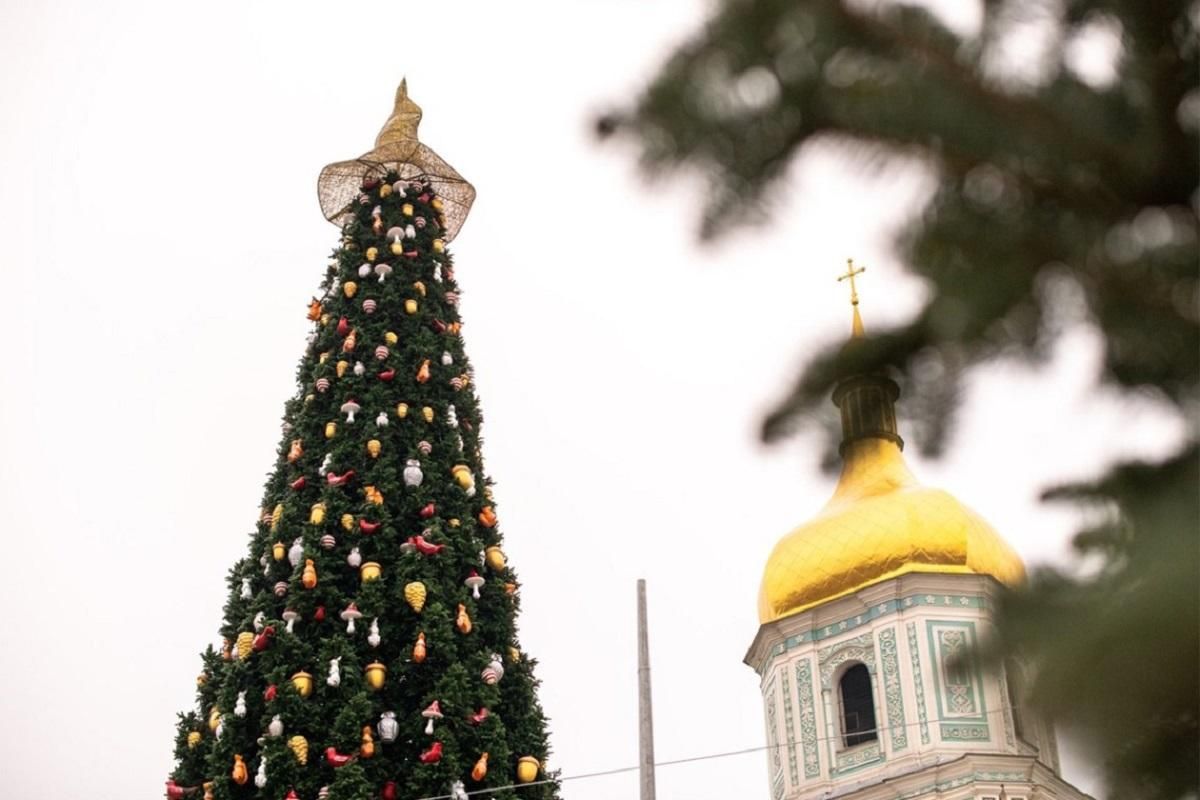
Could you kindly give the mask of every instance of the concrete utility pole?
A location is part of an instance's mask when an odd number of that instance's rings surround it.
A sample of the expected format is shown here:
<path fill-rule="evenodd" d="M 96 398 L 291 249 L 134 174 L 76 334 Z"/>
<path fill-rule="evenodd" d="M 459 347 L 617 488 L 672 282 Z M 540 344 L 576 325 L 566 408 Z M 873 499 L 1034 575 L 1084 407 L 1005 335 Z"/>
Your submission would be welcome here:
<path fill-rule="evenodd" d="M 644 578 L 637 581 L 638 611 L 638 676 L 639 698 L 639 752 L 640 800 L 655 800 L 656 795 L 651 688 L 647 623 L 646 585 Z"/>

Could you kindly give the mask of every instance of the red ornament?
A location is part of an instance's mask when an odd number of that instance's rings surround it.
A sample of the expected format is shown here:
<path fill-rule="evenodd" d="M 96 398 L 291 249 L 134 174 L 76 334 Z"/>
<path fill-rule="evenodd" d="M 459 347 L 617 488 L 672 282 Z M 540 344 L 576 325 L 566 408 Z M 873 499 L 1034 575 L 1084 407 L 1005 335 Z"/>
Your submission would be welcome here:
<path fill-rule="evenodd" d="M 402 254 L 406 257 L 412 259 L 416 259 L 419 255 L 418 251 L 406 251 Z"/>
<path fill-rule="evenodd" d="M 336 328 L 337 334 L 344 337 L 350 332 L 350 326 L 347 318 L 343 316 L 340 318 Z"/>
<path fill-rule="evenodd" d="M 277 686 L 274 684 L 270 684 L 263 693 L 264 701 L 269 702 L 273 701 L 277 695 Z"/>
<path fill-rule="evenodd" d="M 446 333 L 447 329 L 446 323 L 437 319 L 433 319 L 430 324 L 434 331 L 438 333 Z"/>
<path fill-rule="evenodd" d="M 194 793 L 198 787 L 179 787 L 173 779 L 166 780 L 166 797 L 170 800 L 182 800 L 186 795 Z"/>
<path fill-rule="evenodd" d="M 419 512 L 420 519 L 428 519 L 433 517 L 436 512 L 435 504 L 431 502 L 424 506 Z"/>
<path fill-rule="evenodd" d="M 473 725 L 481 725 L 490 715 L 489 710 L 485 707 L 481 707 L 478 712 L 467 716 L 468 721 Z"/>
<path fill-rule="evenodd" d="M 423 203 L 429 203 L 431 198 L 429 193 L 422 193 L 418 198 L 419 201 Z"/>
<path fill-rule="evenodd" d="M 289 484 L 290 488 L 294 490 L 302 490 L 306 485 L 306 477 L 302 475 L 295 480 Z"/>
<path fill-rule="evenodd" d="M 419 756 L 420 763 L 429 764 L 440 762 L 442 755 L 442 743 L 439 741 L 435 741 L 430 748 Z"/>
<path fill-rule="evenodd" d="M 376 177 L 365 178 L 361 186 L 363 192 L 367 192 L 372 191 L 380 185 L 380 180 Z"/>
<path fill-rule="evenodd" d="M 381 800 L 397 800 L 397 787 L 395 781 L 387 781 L 384 785 L 379 796 Z"/>
<path fill-rule="evenodd" d="M 326 474 L 326 478 L 329 485 L 334 486 L 342 486 L 352 480 L 355 474 L 354 470 L 349 470 L 339 476 L 331 471 Z"/>
<path fill-rule="evenodd" d="M 266 649 L 270 641 L 274 636 L 276 631 L 273 626 L 268 625 L 259 633 L 255 636 L 252 642 L 252 650 L 261 652 Z"/>
<path fill-rule="evenodd" d="M 316 622 L 320 622 L 324 621 L 325 617 L 325 610 L 324 606 L 317 606 L 314 612 L 314 617 L 313 617 Z"/>
<path fill-rule="evenodd" d="M 359 527 L 364 534 L 372 534 L 377 532 L 382 527 L 382 523 L 372 522 L 365 519 L 359 519 Z"/>
<path fill-rule="evenodd" d="M 285 797 L 285 800 L 300 800 L 294 789 L 291 789 Z"/>
<path fill-rule="evenodd" d="M 327 763 L 334 768 L 338 768 L 347 764 L 354 760 L 355 756 L 353 754 L 349 755 L 345 755 L 338 753 L 335 747 L 329 745 L 324 752 L 324 758 Z"/>
<path fill-rule="evenodd" d="M 390 382 L 394 379 L 396 372 L 394 368 L 390 368 L 384 371 L 383 371 L 378 374 L 379 379 L 386 382 Z"/>
<path fill-rule="evenodd" d="M 445 544 L 433 544 L 426 541 L 422 535 L 419 534 L 409 538 L 408 543 L 413 545 L 422 555 L 437 555 L 445 548 Z"/>

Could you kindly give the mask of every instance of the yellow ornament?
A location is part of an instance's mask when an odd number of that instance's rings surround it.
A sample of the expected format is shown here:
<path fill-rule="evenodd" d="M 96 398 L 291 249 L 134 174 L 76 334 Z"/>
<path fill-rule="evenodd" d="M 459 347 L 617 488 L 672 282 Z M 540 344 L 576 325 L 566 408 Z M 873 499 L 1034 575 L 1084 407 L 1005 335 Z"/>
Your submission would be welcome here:
<path fill-rule="evenodd" d="M 382 505 L 384 502 L 383 494 L 373 485 L 364 487 L 365 500 L 376 505 Z"/>
<path fill-rule="evenodd" d="M 406 216 L 413 216 L 414 212 L 414 206 L 410 203 L 404 203 L 401 208 L 402 212 Z"/>
<path fill-rule="evenodd" d="M 304 401 L 305 404 L 311 404 L 315 399 L 315 395 L 311 394 L 305 394 Z"/>
<path fill-rule="evenodd" d="M 405 312 L 411 315 L 417 313 L 418 309 L 418 304 L 416 300 L 410 298 L 405 300 L 404 305 Z"/>
<path fill-rule="evenodd" d="M 402 402 L 397 404 L 396 409 L 396 414 L 398 418 L 403 419 L 407 417 L 409 409 L 409 406 L 405 403 Z"/>
<path fill-rule="evenodd" d="M 378 255 L 378 248 L 374 247 L 369 247 L 365 252 L 365 256 L 366 260 L 370 262 L 374 262 Z"/>
<path fill-rule="evenodd" d="M 221 721 L 221 713 L 218 706 L 214 705 L 210 710 L 208 718 L 208 726 L 211 732 L 215 732 Z"/>
<path fill-rule="evenodd" d="M 439 198 L 433 198 L 430 204 L 433 209 L 437 211 L 442 211 L 443 207 L 443 201 Z"/>
<path fill-rule="evenodd" d="M 324 351 L 319 356 L 319 363 L 323 364 L 326 363 L 331 356 L 331 351 Z"/>
<path fill-rule="evenodd" d="M 517 779 L 519 783 L 530 783 L 536 780 L 541 766 L 538 760 L 531 756 L 524 756 L 519 759 L 517 769 Z"/>
<path fill-rule="evenodd" d="M 248 631 L 244 631 L 238 634 L 236 641 L 236 649 L 239 660 L 246 660 L 251 655 L 254 634 Z"/>
<path fill-rule="evenodd" d="M 412 660 L 416 663 L 421 663 L 425 660 L 427 653 L 427 648 L 425 634 L 421 631 L 413 648 L 412 655 Z"/>
<path fill-rule="evenodd" d="M 207 672 L 202 672 L 197 675 L 196 682 L 197 686 L 201 687 L 207 684 L 208 678 Z"/>
<path fill-rule="evenodd" d="M 341 516 L 340 521 L 341 527 L 348 532 L 353 530 L 354 524 L 354 519 L 353 515 L 346 513 Z"/>
<path fill-rule="evenodd" d="M 382 198 L 389 196 L 392 192 L 392 188 L 390 184 L 385 183 L 380 186 L 379 191 L 379 196 Z"/>
<path fill-rule="evenodd" d="M 460 526 L 461 522 L 458 518 L 450 518 L 448 521 L 449 527 L 456 528 Z"/>
<path fill-rule="evenodd" d="M 464 634 L 469 634 L 472 629 L 472 623 L 466 609 L 465 605 L 460 603 L 458 607 L 456 619 L 456 625 L 460 632 Z"/>
<path fill-rule="evenodd" d="M 323 327 L 328 325 L 330 321 L 330 313 L 323 313 L 320 318 L 320 323 Z"/>
<path fill-rule="evenodd" d="M 436 253 L 443 253 L 445 249 L 445 244 L 443 240 L 439 238 L 440 239 L 434 239 L 432 243 L 433 251 Z"/>
<path fill-rule="evenodd" d="M 427 596 L 427 590 L 425 584 L 419 581 L 407 583 L 404 589 L 404 595 L 405 599 L 413 610 L 419 614 L 424 608 Z"/>
<path fill-rule="evenodd" d="M 366 447 L 367 451 L 371 458 L 376 458 L 380 455 L 381 449 L 381 442 L 376 439 L 372 439 L 367 442 Z"/>
<path fill-rule="evenodd" d="M 375 753 L 375 746 L 371 728 L 370 726 L 364 726 L 362 729 L 360 753 L 364 759 L 371 758 Z"/>
<path fill-rule="evenodd" d="M 485 549 L 485 557 L 488 565 L 494 570 L 498 572 L 503 571 L 506 566 L 506 557 L 500 547 L 496 546 L 490 546 Z"/>
<path fill-rule="evenodd" d="M 390 243 L 389 247 L 393 255 L 399 256 L 403 254 L 404 250 L 404 246 L 400 239 L 396 239 Z"/>
<path fill-rule="evenodd" d="M 198 746 L 202 739 L 202 734 L 198 731 L 190 731 L 187 736 L 187 745 L 189 749 L 193 749 Z"/>
<path fill-rule="evenodd" d="M 327 439 L 331 439 L 335 437 L 337 432 L 337 424 L 334 420 L 326 423 L 324 431 L 325 436 Z"/>
<path fill-rule="evenodd" d="M 348 353 L 352 352 L 355 348 L 357 343 L 357 331 L 352 329 L 343 342 L 342 348 L 343 352 Z"/>
<path fill-rule="evenodd" d="M 398 343 L 398 335 L 391 331 L 385 333 L 384 337 L 386 344 L 393 346 Z"/>
<path fill-rule="evenodd" d="M 288 745 L 300 765 L 306 765 L 308 758 L 308 743 L 306 738 L 301 735 L 293 735 L 288 741 Z"/>
<path fill-rule="evenodd" d="M 326 512 L 326 507 L 324 503 L 319 502 L 312 505 L 310 512 L 310 523 L 316 525 L 322 524 L 324 520 Z"/>
<path fill-rule="evenodd" d="M 304 568 L 302 574 L 302 585 L 307 589 L 311 589 L 315 588 L 318 582 L 318 578 L 316 569 L 312 559 L 306 559 Z"/>
<path fill-rule="evenodd" d="M 360 575 L 362 583 L 364 583 L 381 578 L 381 564 L 372 561 L 362 564 L 360 571 Z"/>
<path fill-rule="evenodd" d="M 291 681 L 297 692 L 301 697 L 306 698 L 311 695 L 313 688 L 313 679 L 311 674 L 304 671 L 300 671 L 293 674 Z"/>
<path fill-rule="evenodd" d="M 275 542 L 272 547 L 272 555 L 275 561 L 282 561 L 286 556 L 286 546 L 281 542 Z"/>
<path fill-rule="evenodd" d="M 425 405 L 422 409 L 422 415 L 424 419 L 427 423 L 433 423 L 435 416 L 433 408 Z"/>
<path fill-rule="evenodd" d="M 381 689 L 384 684 L 387 670 L 385 665 L 377 660 L 367 665 L 365 669 L 365 675 L 367 683 L 372 689 L 377 690 Z"/>
<path fill-rule="evenodd" d="M 352 281 L 347 281 L 343 286 L 343 292 L 347 298 L 352 298 L 355 296 L 358 287 L 356 282 Z"/>
<path fill-rule="evenodd" d="M 338 378 L 342 378 L 350 366 L 349 362 L 345 360 L 339 360 L 336 364 L 336 373 Z"/>
<path fill-rule="evenodd" d="M 512 663 L 519 663 L 521 660 L 521 655 L 518 649 L 514 647 L 510 646 L 508 652 L 509 658 Z"/>
<path fill-rule="evenodd" d="M 426 295 L 426 287 L 424 283 L 420 281 L 415 281 L 412 285 L 414 289 L 420 296 L 425 297 Z"/>
<path fill-rule="evenodd" d="M 474 477 L 469 467 L 464 464 L 457 464 L 452 469 L 452 474 L 459 486 L 465 490 L 474 486 Z"/>
<path fill-rule="evenodd" d="M 234 782 L 239 785 L 245 785 L 248 780 L 248 770 L 241 754 L 234 754 L 234 765 L 231 771 L 231 777 Z"/>
<path fill-rule="evenodd" d="M 284 509 L 282 504 L 277 504 L 272 511 L 270 529 L 272 531 L 276 530 L 281 519 Z"/>

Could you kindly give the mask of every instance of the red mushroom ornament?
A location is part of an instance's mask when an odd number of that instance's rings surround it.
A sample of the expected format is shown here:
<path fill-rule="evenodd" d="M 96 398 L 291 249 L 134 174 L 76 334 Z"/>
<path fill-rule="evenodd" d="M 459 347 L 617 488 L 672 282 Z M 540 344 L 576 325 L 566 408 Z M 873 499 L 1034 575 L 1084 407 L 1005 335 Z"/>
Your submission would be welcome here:
<path fill-rule="evenodd" d="M 422 716 L 429 721 L 423 731 L 428 735 L 432 735 L 434 731 L 434 726 L 435 720 L 442 719 L 443 715 L 441 711 L 439 702 L 435 700 L 422 712 Z"/>

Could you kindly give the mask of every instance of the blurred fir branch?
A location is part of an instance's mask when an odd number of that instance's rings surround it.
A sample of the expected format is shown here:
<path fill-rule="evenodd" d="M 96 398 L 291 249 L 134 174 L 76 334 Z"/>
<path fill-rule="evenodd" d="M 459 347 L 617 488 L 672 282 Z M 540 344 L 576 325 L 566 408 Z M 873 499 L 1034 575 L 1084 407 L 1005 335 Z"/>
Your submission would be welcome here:
<path fill-rule="evenodd" d="M 723 0 L 701 32 L 672 56 L 633 106 L 597 120 L 599 134 L 628 136 L 639 144 L 643 169 L 653 177 L 687 170 L 707 177 L 709 190 L 700 230 L 703 239 L 769 216 L 769 195 L 807 143 L 823 139 L 847 143 L 861 160 L 878 165 L 895 156 L 921 159 L 938 177 L 933 198 L 895 242 L 903 259 L 932 289 L 929 301 L 909 324 L 818 355 L 762 426 L 769 441 L 816 422 L 832 383 L 847 373 L 895 369 L 908 386 L 906 406 L 925 450 L 938 451 L 954 418 L 964 372 L 999 355 L 1040 360 L 1062 328 L 1056 312 L 1064 284 L 1074 286 L 1105 346 L 1100 382 L 1165 400 L 1189 423 L 1180 454 L 1156 464 L 1119 464 L 1095 484 L 1052 490 L 1053 499 L 1112 504 L 1113 522 L 1078 534 L 1077 548 L 1102 559 L 1103 568 L 1084 579 L 1042 569 L 1005 609 L 1000 624 L 1006 641 L 1037 663 L 1034 700 L 1092 740 L 1117 797 L 1177 798 L 1198 790 L 1200 650 L 1200 520 L 1196 416 L 1200 409 L 1200 281 L 1197 264 L 1200 91 L 1197 87 L 1200 3 L 1173 0 L 984 0 L 981 29 L 967 39 L 954 34 L 927 11 L 909 6 L 841 0 Z M 1117 41 L 1112 77 L 1081 76 L 1070 66 L 1073 47 L 1107 37 Z M 1048 43 L 1034 64 L 1014 61 L 1010 44 L 1028 37 Z"/>

